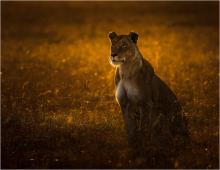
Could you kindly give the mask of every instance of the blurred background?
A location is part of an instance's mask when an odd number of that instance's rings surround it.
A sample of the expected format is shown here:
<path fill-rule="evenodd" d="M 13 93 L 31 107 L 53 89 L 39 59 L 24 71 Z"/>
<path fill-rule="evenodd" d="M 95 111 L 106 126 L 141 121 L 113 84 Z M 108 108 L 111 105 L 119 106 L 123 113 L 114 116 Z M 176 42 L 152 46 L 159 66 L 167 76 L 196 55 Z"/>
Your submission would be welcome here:
<path fill-rule="evenodd" d="M 219 168 L 219 161 L 219 139 L 219 88 L 218 84 L 219 76 L 219 2 L 207 2 L 202 2 L 1 2 L 1 136 L 1 168 L 139 168 L 130 156 L 121 112 L 115 100 L 114 93 L 114 69 L 109 63 L 110 43 L 108 37 L 109 31 L 114 31 L 120 34 L 127 34 L 132 30 L 139 34 L 138 46 L 143 55 L 153 66 L 156 72 L 171 88 L 176 94 L 182 104 L 184 113 L 187 117 L 190 135 L 195 144 L 173 159 L 174 168 Z"/>

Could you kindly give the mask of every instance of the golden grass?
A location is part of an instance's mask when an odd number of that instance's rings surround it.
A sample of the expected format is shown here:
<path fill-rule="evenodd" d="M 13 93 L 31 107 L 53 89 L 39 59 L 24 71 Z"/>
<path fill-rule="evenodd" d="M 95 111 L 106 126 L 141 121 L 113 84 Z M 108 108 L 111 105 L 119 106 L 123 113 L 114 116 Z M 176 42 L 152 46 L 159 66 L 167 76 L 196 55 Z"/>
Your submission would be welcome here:
<path fill-rule="evenodd" d="M 108 31 L 115 31 L 119 34 L 126 34 L 133 30 L 139 33 L 138 45 L 144 57 L 152 63 L 156 72 L 174 91 L 183 105 L 183 109 L 188 118 L 190 134 L 197 145 L 187 150 L 174 161 L 176 168 L 218 168 L 218 141 L 219 131 L 218 114 L 219 100 L 218 96 L 219 60 L 219 29 L 215 19 L 210 21 L 206 14 L 182 13 L 156 12 L 157 5 L 142 3 L 121 3 L 122 10 L 113 3 L 94 3 L 87 6 L 83 3 L 66 3 L 60 4 L 52 3 L 23 3 L 3 3 L 2 49 L 2 167 L 17 168 L 130 168 L 138 167 L 132 161 L 129 156 L 121 112 L 115 100 L 114 93 L 114 69 L 109 63 L 110 43 L 108 39 Z M 216 4 L 214 3 L 210 6 L 214 9 L 211 16 L 215 16 Z M 175 6 L 181 9 L 193 4 L 187 4 L 183 7 Z M 168 7 L 173 7 L 171 3 L 167 3 Z M 163 4 L 157 7 L 163 10 Z M 17 13 L 12 12 L 15 8 Z M 27 9 L 31 11 L 28 15 Z M 206 9 L 203 4 L 202 9 Z"/>

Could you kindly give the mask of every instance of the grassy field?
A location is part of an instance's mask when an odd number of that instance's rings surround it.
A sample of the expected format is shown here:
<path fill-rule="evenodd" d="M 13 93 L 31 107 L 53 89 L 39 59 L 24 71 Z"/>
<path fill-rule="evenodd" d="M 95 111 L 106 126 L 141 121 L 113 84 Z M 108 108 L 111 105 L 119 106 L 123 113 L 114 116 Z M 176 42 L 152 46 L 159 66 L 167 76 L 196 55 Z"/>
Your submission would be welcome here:
<path fill-rule="evenodd" d="M 154 67 L 156 72 L 171 88 L 175 92 L 182 104 L 184 113 L 187 117 L 190 135 L 195 143 L 173 160 L 174 168 L 219 168 L 219 121 L 219 89 L 218 85 L 219 75 L 219 37 L 218 14 L 218 2 L 179 2 L 122 2 L 118 3 L 110 2 L 40 2 L 1 2 L 2 21 L 1 28 L 1 88 L 1 160 L 2 168 L 139 168 L 131 158 L 122 118 L 122 114 L 115 100 L 114 93 L 114 69 L 109 63 L 110 44 L 107 32 L 114 31 L 120 34 L 127 34 L 131 31 L 136 31 L 139 35 L 138 45 L 143 55 Z"/>

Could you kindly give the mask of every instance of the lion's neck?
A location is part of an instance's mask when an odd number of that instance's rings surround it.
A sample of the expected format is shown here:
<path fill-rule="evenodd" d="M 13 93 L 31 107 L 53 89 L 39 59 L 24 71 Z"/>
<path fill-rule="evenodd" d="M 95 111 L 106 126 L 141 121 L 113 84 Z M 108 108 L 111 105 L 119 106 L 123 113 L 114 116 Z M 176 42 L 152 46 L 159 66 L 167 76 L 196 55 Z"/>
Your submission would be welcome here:
<path fill-rule="evenodd" d="M 125 79 L 134 77 L 136 73 L 140 71 L 142 67 L 143 63 L 143 58 L 138 48 L 135 49 L 135 53 L 133 59 L 134 60 L 131 60 L 119 66 L 119 72 L 122 79 Z"/>

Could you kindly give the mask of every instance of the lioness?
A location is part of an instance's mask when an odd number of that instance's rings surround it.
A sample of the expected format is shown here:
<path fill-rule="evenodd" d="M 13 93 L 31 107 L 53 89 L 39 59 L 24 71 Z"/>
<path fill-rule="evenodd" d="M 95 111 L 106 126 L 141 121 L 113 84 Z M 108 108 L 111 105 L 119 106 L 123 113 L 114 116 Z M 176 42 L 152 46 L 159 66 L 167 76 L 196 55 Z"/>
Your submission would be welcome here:
<path fill-rule="evenodd" d="M 129 144 L 133 147 L 137 154 L 142 154 L 150 149 L 151 150 L 161 150 L 169 152 L 170 148 L 173 148 L 174 140 L 177 137 L 184 141 L 184 138 L 188 138 L 188 132 L 186 126 L 186 122 L 184 118 L 181 114 L 181 106 L 175 95 L 167 85 L 156 75 L 152 66 L 149 62 L 144 59 L 137 46 L 138 34 L 131 31 L 129 35 L 117 35 L 114 31 L 108 34 L 111 41 L 111 52 L 110 61 L 112 65 L 116 66 L 115 82 L 116 88 L 116 98 L 122 110 L 127 131 Z"/>

